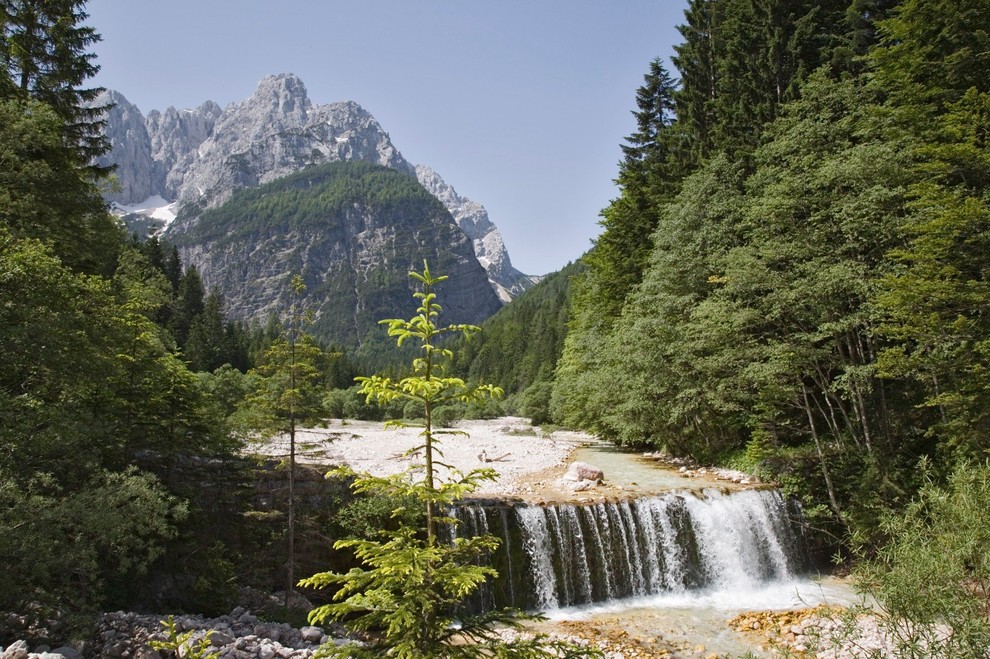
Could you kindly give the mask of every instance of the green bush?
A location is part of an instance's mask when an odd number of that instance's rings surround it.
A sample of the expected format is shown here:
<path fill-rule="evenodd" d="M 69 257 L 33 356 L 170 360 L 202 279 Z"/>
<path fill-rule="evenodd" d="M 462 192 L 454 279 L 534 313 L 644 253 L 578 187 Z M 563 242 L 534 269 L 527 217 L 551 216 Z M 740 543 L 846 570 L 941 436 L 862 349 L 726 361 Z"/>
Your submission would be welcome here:
<path fill-rule="evenodd" d="M 452 427 L 457 421 L 462 419 L 464 415 L 464 411 L 463 407 L 455 405 L 446 405 L 436 408 L 432 413 L 432 421 L 434 426 L 446 428 Z"/>
<path fill-rule="evenodd" d="M 874 557 L 863 561 L 857 572 L 860 587 L 879 602 L 884 627 L 892 640 L 898 657 L 984 658 L 990 645 L 990 509 L 990 464 L 958 467 L 944 487 L 929 482 L 901 515 L 889 514 L 881 522 L 881 527 L 890 540 Z"/>

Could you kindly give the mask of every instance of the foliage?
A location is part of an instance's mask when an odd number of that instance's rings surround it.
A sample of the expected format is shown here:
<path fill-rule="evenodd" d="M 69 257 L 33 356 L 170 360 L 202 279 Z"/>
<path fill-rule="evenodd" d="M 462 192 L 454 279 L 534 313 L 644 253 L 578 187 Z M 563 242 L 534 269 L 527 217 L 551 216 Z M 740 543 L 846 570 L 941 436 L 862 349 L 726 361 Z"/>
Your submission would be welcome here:
<path fill-rule="evenodd" d="M 472 333 L 479 328 L 465 325 L 436 326 L 440 310 L 433 287 L 445 277 L 433 277 L 426 263 L 422 273 L 409 273 L 424 289 L 414 294 L 421 303 L 414 318 L 382 320 L 398 343 L 416 342 L 423 352 L 413 363 L 412 374 L 398 381 L 383 376 L 361 377 L 362 390 L 370 399 L 387 402 L 399 399 L 411 401 L 421 406 L 424 419 L 421 447 L 427 467 L 419 480 L 410 471 L 387 477 L 356 474 L 352 489 L 359 494 L 393 497 L 412 502 L 426 514 L 422 526 L 408 523 L 403 505 L 392 512 L 399 525 L 384 538 L 364 538 L 337 541 L 335 548 L 352 550 L 365 567 L 356 567 L 345 573 L 324 572 L 303 580 L 300 584 L 313 587 L 341 586 L 334 596 L 335 602 L 315 609 L 310 615 L 311 622 L 318 623 L 331 619 L 343 620 L 351 629 L 372 632 L 372 642 L 362 647 L 328 645 L 321 649 L 321 656 L 469 657 L 474 656 L 522 657 L 595 656 L 594 652 L 575 649 L 568 655 L 555 654 L 555 649 L 568 650 L 565 644 L 540 638 L 506 641 L 491 627 L 498 622 L 514 626 L 527 617 L 517 611 L 504 610 L 474 615 L 462 610 L 465 600 L 495 573 L 493 569 L 479 564 L 479 558 L 495 548 L 499 540 L 489 535 L 454 539 L 451 543 L 441 538 L 440 529 L 457 521 L 441 513 L 494 474 L 488 469 L 476 469 L 464 476 L 454 471 L 449 478 L 442 478 L 437 443 L 441 431 L 434 430 L 436 410 L 449 401 L 464 402 L 502 394 L 499 389 L 490 385 L 468 386 L 462 379 L 444 376 L 444 363 L 452 353 L 436 344 L 439 337 L 448 333 Z"/>
<path fill-rule="evenodd" d="M 167 494 L 153 476 L 131 469 L 123 472 L 103 471 L 93 474 L 83 482 L 65 486 L 52 475 L 36 473 L 27 483 L 23 477 L 19 483 L 5 474 L 0 479 L 0 551 L 8 567 L 0 578 L 0 607 L 7 611 L 35 612 L 43 623 L 47 616 L 70 617 L 94 613 L 101 607 L 120 604 L 115 597 L 129 581 L 144 576 L 177 532 L 177 524 L 185 518 L 187 506 Z"/>
<path fill-rule="evenodd" d="M 990 327 L 980 310 L 990 301 L 990 274 L 987 270 L 987 258 L 990 253 L 990 209 L 986 192 L 990 179 L 990 149 L 981 128 L 990 120 L 990 95 L 972 89 L 949 107 L 937 122 L 931 125 L 936 140 L 918 149 L 924 178 L 911 187 L 905 244 L 890 252 L 894 264 L 876 301 L 885 314 L 880 331 L 894 343 L 879 355 L 879 367 L 886 376 L 914 381 L 924 393 L 923 407 L 933 413 L 928 432 L 943 439 L 946 452 L 956 458 L 980 457 L 989 449 L 988 438 Z"/>
<path fill-rule="evenodd" d="M 982 0 L 905 0 L 898 3 L 890 16 L 879 24 L 880 46 L 869 53 L 880 82 L 891 95 L 893 104 L 901 108 L 916 111 L 925 107 L 938 111 L 973 89 L 985 92 L 989 90 L 985 74 L 986 54 L 990 48 L 990 17 Z"/>
<path fill-rule="evenodd" d="M 990 605 L 990 564 L 986 550 L 990 537 L 990 515 L 986 503 L 990 494 L 990 464 L 958 466 L 943 487 L 929 479 L 902 514 L 887 514 L 878 522 L 887 540 L 875 556 L 866 555 L 857 568 L 858 585 L 879 602 L 882 626 L 894 643 L 898 657 L 949 657 L 970 658 L 985 657 L 990 641 L 990 623 L 987 616 Z"/>
<path fill-rule="evenodd" d="M 35 238 L 49 245 L 56 256 L 72 269 L 89 273 L 109 275 L 112 271 L 114 259 L 120 248 L 120 235 L 111 217 L 106 213 L 97 186 L 80 171 L 77 155 L 64 145 L 62 118 L 54 110 L 39 102 L 27 99 L 0 97 L 0 198 L 0 223 L 17 238 Z"/>
<path fill-rule="evenodd" d="M 683 123 L 693 163 L 702 163 L 721 150 L 734 160 L 745 159 L 758 144 L 763 128 L 776 117 L 780 105 L 799 97 L 801 83 L 811 72 L 830 62 L 837 48 L 848 48 L 846 37 L 852 19 L 865 35 L 861 22 L 867 18 L 860 12 L 848 11 L 850 3 L 846 1 L 776 0 L 768 2 L 752 2 L 748 0 L 692 0 L 685 12 L 686 24 L 679 28 L 685 42 L 675 47 L 674 63 L 680 72 L 681 86 L 677 100 L 677 121 Z"/>
<path fill-rule="evenodd" d="M 332 523 L 338 534 L 333 537 L 371 539 L 388 536 L 401 526 L 421 527 L 425 518 L 416 498 L 397 495 L 383 495 L 379 492 L 368 496 L 356 496 L 345 505 L 341 506 L 334 516 Z"/>
<path fill-rule="evenodd" d="M 470 381 L 484 381 L 496 384 L 508 394 L 520 393 L 540 381 L 550 381 L 554 367 L 562 351 L 571 298 L 571 281 L 586 269 L 582 263 L 576 261 L 555 273 L 549 275 L 514 299 L 481 325 L 482 332 L 465 340 L 450 342 L 449 347 L 454 353 L 453 370 Z"/>
<path fill-rule="evenodd" d="M 169 656 L 182 657 L 188 659 L 214 659 L 220 655 L 211 651 L 212 646 L 210 640 L 214 630 L 210 630 L 193 645 L 192 638 L 196 632 L 192 630 L 181 633 L 177 630 L 174 617 L 170 615 L 166 619 L 161 621 L 167 639 L 163 641 L 155 640 L 149 641 L 149 645 L 155 650 L 164 651 Z"/>
<path fill-rule="evenodd" d="M 109 143 L 103 132 L 105 122 L 102 117 L 106 108 L 93 103 L 104 89 L 82 87 L 83 83 L 98 72 L 94 54 L 86 50 L 101 39 L 93 28 L 82 24 L 88 16 L 83 10 L 86 0 L 4 0 L 0 5 L 0 73 L 6 84 L 0 86 L 0 94 L 34 99 L 50 108 L 59 118 L 62 142 L 73 154 L 78 166 L 87 166 L 92 173 L 106 174 L 108 170 L 91 165 L 92 159 L 109 151 Z"/>

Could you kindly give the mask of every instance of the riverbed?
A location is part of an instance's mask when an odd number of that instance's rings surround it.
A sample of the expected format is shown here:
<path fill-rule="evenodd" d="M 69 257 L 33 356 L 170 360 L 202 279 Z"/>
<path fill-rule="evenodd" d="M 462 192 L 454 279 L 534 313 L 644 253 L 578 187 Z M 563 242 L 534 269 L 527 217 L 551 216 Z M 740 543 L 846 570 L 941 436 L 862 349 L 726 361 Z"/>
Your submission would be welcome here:
<path fill-rule="evenodd" d="M 532 504 L 588 504 L 638 498 L 666 493 L 715 489 L 722 493 L 767 486 L 744 474 L 665 464 L 657 456 L 618 449 L 587 434 L 567 431 L 546 432 L 517 417 L 505 417 L 493 420 L 461 422 L 454 430 L 461 434 L 442 434 L 443 461 L 462 473 L 478 467 L 492 468 L 499 479 L 484 486 L 477 495 Z M 750 652 L 757 656 L 771 656 L 764 637 L 734 630 L 727 622 L 742 612 L 807 608 L 824 603 L 843 605 L 856 601 L 851 588 L 839 580 L 793 576 L 776 582 L 740 590 L 692 591 L 545 611 L 549 619 L 538 626 L 544 630 L 602 640 L 626 648 L 627 656 L 734 657 Z M 325 428 L 307 429 L 297 434 L 297 450 L 300 461 L 323 465 L 347 463 L 355 470 L 381 475 L 422 468 L 422 454 L 414 449 L 421 441 L 418 429 L 385 429 L 381 423 L 336 420 Z M 562 477 L 572 461 L 582 461 L 603 469 L 603 482 L 577 493 Z M 287 454 L 287 441 L 283 439 L 259 448 L 270 455 Z"/>

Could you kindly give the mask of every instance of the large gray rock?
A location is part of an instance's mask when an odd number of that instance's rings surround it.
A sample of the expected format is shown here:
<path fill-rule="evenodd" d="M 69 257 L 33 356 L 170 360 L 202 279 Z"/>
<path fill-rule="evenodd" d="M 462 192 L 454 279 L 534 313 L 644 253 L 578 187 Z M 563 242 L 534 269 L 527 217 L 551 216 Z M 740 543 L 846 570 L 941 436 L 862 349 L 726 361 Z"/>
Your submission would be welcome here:
<path fill-rule="evenodd" d="M 119 190 L 107 192 L 108 200 L 124 204 L 138 203 L 155 194 L 157 189 L 154 173 L 155 165 L 151 152 L 151 143 L 144 118 L 139 109 L 128 101 L 122 94 L 114 91 L 105 91 L 93 103 L 98 106 L 111 106 L 106 117 L 107 125 L 106 135 L 111 146 L 111 152 L 99 160 L 102 165 L 117 164 L 116 174 Z"/>
<path fill-rule="evenodd" d="M 79 651 L 72 647 L 66 646 L 61 646 L 50 651 L 54 655 L 59 655 L 65 659 L 82 659 L 82 655 Z"/>
<path fill-rule="evenodd" d="M 211 100 L 194 109 L 178 110 L 170 106 L 164 113 L 153 109 L 145 118 L 140 110 L 119 92 L 110 90 L 100 95 L 93 103 L 98 106 L 111 106 L 106 115 L 106 134 L 111 146 L 111 151 L 97 161 L 104 165 L 116 165 L 117 190 L 106 192 L 106 199 L 124 205 L 136 204 L 156 195 L 173 201 L 183 177 L 181 164 L 192 160 L 198 146 L 212 134 L 214 124 L 221 113 L 221 108 Z"/>
<path fill-rule="evenodd" d="M 212 135 L 215 124 L 222 112 L 220 106 L 212 101 L 207 101 L 196 108 L 178 110 L 172 106 L 163 112 L 153 110 L 148 114 L 146 122 L 150 141 L 150 151 L 155 164 L 153 174 L 156 193 L 169 200 L 176 199 L 184 178 L 184 173 L 189 163 L 197 159 L 199 146 Z"/>
<path fill-rule="evenodd" d="M 303 641 L 312 644 L 319 644 L 324 635 L 324 631 L 322 628 L 315 626 L 306 626 L 299 630 Z"/>
<path fill-rule="evenodd" d="M 0 659 L 27 659 L 29 652 L 29 647 L 27 642 L 23 640 L 19 640 L 10 644 L 0 655 Z"/>
<path fill-rule="evenodd" d="M 579 482 L 584 481 L 601 482 L 604 478 L 603 471 L 597 467 L 581 461 L 576 461 L 571 463 L 563 478 L 569 480 Z"/>

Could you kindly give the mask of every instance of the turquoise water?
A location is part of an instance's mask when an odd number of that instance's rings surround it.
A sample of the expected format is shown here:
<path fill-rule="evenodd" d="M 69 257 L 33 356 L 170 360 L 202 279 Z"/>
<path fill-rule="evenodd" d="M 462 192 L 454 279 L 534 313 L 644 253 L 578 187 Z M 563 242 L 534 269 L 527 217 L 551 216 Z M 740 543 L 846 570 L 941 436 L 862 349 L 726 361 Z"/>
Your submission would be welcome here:
<path fill-rule="evenodd" d="M 681 489 L 697 490 L 712 487 L 720 488 L 733 485 L 725 481 L 717 481 L 712 477 L 686 478 L 677 470 L 660 465 L 655 460 L 645 457 L 641 453 L 618 448 L 604 443 L 595 443 L 576 449 L 571 460 L 586 462 L 603 469 L 606 484 L 629 490 L 639 494 L 660 493 Z"/>

